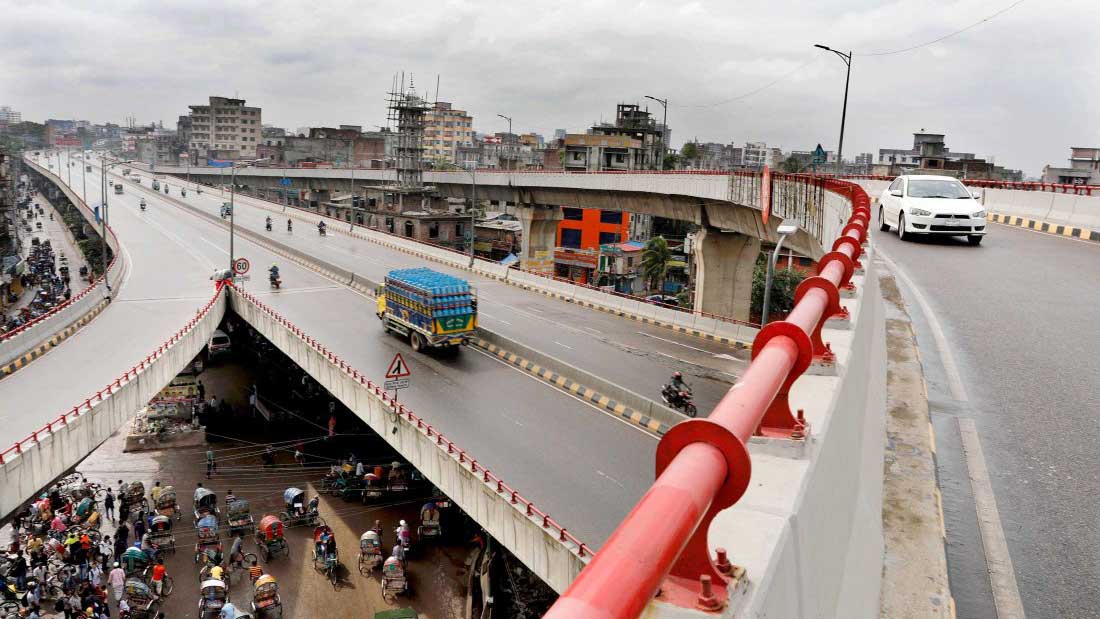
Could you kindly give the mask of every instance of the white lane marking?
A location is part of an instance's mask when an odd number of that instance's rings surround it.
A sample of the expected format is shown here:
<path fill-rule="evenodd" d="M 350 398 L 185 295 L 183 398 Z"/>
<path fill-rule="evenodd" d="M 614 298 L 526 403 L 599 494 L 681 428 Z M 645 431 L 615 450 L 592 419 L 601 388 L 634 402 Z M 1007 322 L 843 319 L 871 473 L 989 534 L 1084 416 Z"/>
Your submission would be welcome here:
<path fill-rule="evenodd" d="M 726 360 L 733 361 L 738 360 L 734 356 L 724 353 L 720 354 L 716 354 L 712 356 L 715 358 L 718 358 Z"/>
<path fill-rule="evenodd" d="M 595 471 L 601 476 L 607 479 L 620 487 L 625 489 L 625 486 L 618 480 L 598 469 Z"/>
<path fill-rule="evenodd" d="M 186 252 L 196 259 L 200 263 L 204 263 L 208 265 L 210 269 L 217 268 L 215 264 L 209 261 L 206 257 L 199 254 L 192 250 L 190 244 L 186 243 L 177 236 L 169 232 L 163 227 L 154 221 L 153 218 L 146 218 L 144 221 L 158 230 L 177 244 Z"/>
<path fill-rule="evenodd" d="M 223 254 L 228 255 L 228 250 L 212 242 L 205 238 L 200 236 L 199 239 L 216 250 Z"/>
<path fill-rule="evenodd" d="M 968 396 L 966 391 L 952 351 L 939 321 L 920 289 L 898 265 L 879 247 L 879 254 L 887 265 L 905 285 L 911 291 L 927 320 L 944 368 L 952 395 L 955 400 L 962 402 L 968 401 Z"/>
<path fill-rule="evenodd" d="M 1003 530 L 974 419 L 959 417 L 957 421 L 975 502 L 979 526 L 998 619 L 1021 619 L 1025 616 L 1011 558 Z"/>
<path fill-rule="evenodd" d="M 573 347 L 569 346 L 558 341 L 555 341 L 554 343 L 567 349 L 571 350 L 575 349 Z"/>
<path fill-rule="evenodd" d="M 718 356 L 710 351 L 688 345 L 672 340 L 640 331 L 635 331 L 640 335 L 680 346 L 710 355 Z"/>
<path fill-rule="evenodd" d="M 527 308 L 527 310 L 528 311 L 529 311 L 541 314 L 543 313 L 543 311 L 532 307 Z"/>
<path fill-rule="evenodd" d="M 497 321 L 503 324 L 510 326 L 512 326 L 512 324 L 511 322 L 500 319 L 497 319 Z"/>
<path fill-rule="evenodd" d="M 602 331 L 589 327 L 582 327 L 582 329 L 589 331 L 589 332 L 602 335 Z"/>

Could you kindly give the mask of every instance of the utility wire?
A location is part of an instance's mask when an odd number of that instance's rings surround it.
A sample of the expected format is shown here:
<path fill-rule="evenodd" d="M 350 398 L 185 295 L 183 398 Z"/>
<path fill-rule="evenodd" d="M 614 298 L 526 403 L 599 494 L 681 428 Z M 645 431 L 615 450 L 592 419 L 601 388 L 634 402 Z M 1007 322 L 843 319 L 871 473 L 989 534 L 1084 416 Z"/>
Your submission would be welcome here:
<path fill-rule="evenodd" d="M 972 29 L 1001 15 L 1011 10 L 1027 0 L 1017 0 L 1005 7 L 965 27 L 923 43 L 905 48 L 890 51 L 863 53 L 856 53 L 852 55 L 866 57 L 885 56 L 898 54 L 916 50 L 945 40 Z"/>
<path fill-rule="evenodd" d="M 691 105 L 680 105 L 674 106 L 683 109 L 707 109 L 729 104 L 749 97 L 770 88 L 792 76 L 803 68 L 820 61 L 820 57 L 814 57 L 803 62 L 787 72 L 781 75 L 772 81 L 757 88 L 728 99 L 709 104 Z"/>

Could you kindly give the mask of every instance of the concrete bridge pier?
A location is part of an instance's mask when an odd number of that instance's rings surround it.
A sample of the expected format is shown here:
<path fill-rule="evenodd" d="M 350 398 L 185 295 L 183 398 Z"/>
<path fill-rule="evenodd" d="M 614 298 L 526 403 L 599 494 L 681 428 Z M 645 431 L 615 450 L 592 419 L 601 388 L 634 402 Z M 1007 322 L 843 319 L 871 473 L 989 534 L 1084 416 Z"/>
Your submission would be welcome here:
<path fill-rule="evenodd" d="M 696 271 L 694 307 L 702 311 L 746 321 L 750 319 L 753 273 L 756 259 L 761 249 L 761 238 L 706 226 L 696 233 L 693 251 Z"/>
<path fill-rule="evenodd" d="M 564 218 L 560 206 L 540 205 L 524 205 L 524 207 L 513 209 L 522 226 L 520 265 L 522 269 L 545 274 L 554 274 L 554 252 L 558 223 Z"/>

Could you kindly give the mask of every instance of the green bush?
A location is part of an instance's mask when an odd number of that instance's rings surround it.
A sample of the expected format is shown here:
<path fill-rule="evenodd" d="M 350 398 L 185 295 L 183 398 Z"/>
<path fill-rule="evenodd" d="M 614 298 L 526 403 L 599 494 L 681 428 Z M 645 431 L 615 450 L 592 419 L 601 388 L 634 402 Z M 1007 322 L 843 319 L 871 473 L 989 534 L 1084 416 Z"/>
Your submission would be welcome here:
<path fill-rule="evenodd" d="M 769 312 L 769 319 L 774 320 L 782 317 L 789 313 L 793 306 L 795 290 L 806 276 L 802 271 L 776 267 L 773 278 Z M 754 268 L 751 307 L 751 312 L 754 320 L 759 320 L 762 311 L 764 294 L 766 284 L 767 262 L 771 255 L 762 253 L 758 257 Z"/>

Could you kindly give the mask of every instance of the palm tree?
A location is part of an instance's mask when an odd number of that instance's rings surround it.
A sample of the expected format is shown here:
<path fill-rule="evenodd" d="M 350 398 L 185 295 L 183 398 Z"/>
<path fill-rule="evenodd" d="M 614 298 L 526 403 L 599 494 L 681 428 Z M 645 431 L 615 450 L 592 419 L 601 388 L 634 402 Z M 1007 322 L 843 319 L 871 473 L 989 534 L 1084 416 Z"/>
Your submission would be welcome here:
<path fill-rule="evenodd" d="M 661 235 L 648 240 L 643 251 L 641 265 L 644 277 L 651 287 L 663 291 L 663 286 L 668 270 L 668 266 L 672 256 L 666 240 Z"/>

